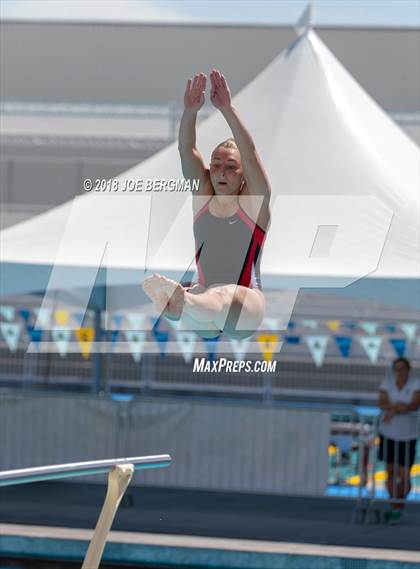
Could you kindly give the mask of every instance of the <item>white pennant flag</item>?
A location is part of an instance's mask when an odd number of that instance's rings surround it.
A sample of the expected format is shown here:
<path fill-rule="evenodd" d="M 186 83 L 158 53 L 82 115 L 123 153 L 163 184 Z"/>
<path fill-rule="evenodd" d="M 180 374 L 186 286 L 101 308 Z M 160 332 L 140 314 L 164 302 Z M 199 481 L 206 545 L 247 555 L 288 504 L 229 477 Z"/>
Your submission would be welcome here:
<path fill-rule="evenodd" d="M 177 342 L 181 349 L 185 362 L 187 363 L 191 362 L 196 342 L 196 336 L 195 332 L 190 331 L 186 330 L 179 330 L 175 331 Z"/>
<path fill-rule="evenodd" d="M 14 320 L 15 314 L 15 308 L 16 307 L 7 305 L 9 306 L 2 305 L 4 306 L 0 306 L 0 313 L 6 320 L 10 321 Z"/>
<path fill-rule="evenodd" d="M 414 323 L 403 323 L 399 325 L 401 326 L 400 327 L 406 336 L 409 341 L 414 341 L 415 338 L 418 325 Z"/>
<path fill-rule="evenodd" d="M 143 350 L 143 346 L 145 341 L 146 335 L 145 331 L 135 330 L 124 330 L 125 336 L 129 345 L 130 351 L 134 360 L 137 362 L 140 362 Z"/>
<path fill-rule="evenodd" d="M 4 338 L 11 352 L 15 352 L 17 350 L 21 329 L 21 323 L 8 323 L 2 322 L 0 324 L 0 328 Z"/>
<path fill-rule="evenodd" d="M 318 325 L 318 321 L 316 320 L 302 320 L 301 323 L 302 326 L 313 329 L 314 330 L 316 329 Z"/>
<path fill-rule="evenodd" d="M 365 322 L 360 322 L 360 326 L 366 333 L 371 334 L 375 334 L 379 323 L 373 322 L 363 321 Z"/>
<path fill-rule="evenodd" d="M 382 337 L 378 336 L 363 336 L 358 338 L 367 355 L 371 363 L 376 363 L 378 359 L 381 346 L 382 342 Z"/>
<path fill-rule="evenodd" d="M 71 337 L 72 331 L 67 329 L 65 329 L 59 326 L 54 326 L 53 330 L 51 331 L 51 335 L 53 340 L 57 347 L 59 352 L 62 357 L 66 356 L 68 351 L 68 344 Z"/>
<path fill-rule="evenodd" d="M 250 341 L 249 339 L 243 339 L 239 340 L 230 338 L 230 341 L 232 345 L 235 356 L 236 361 L 240 361 L 243 360 L 248 348 Z"/>
<path fill-rule="evenodd" d="M 52 310 L 49 308 L 45 308 L 41 307 L 39 308 L 38 308 L 36 321 L 35 328 L 40 328 L 49 329 L 50 324 L 51 320 Z"/>
<path fill-rule="evenodd" d="M 278 331 L 278 319 L 266 317 L 263 321 L 262 325 L 260 327 L 261 330 L 263 330 Z"/>
<path fill-rule="evenodd" d="M 175 330 L 178 330 L 180 327 L 182 323 L 182 322 L 181 318 L 176 320 L 169 318 L 167 318 L 166 316 L 165 321 L 169 323 L 171 327 Z"/>
<path fill-rule="evenodd" d="M 316 366 L 321 367 L 323 363 L 324 359 L 329 338 L 328 336 L 318 336 L 304 336 Z"/>
<path fill-rule="evenodd" d="M 126 315 L 130 325 L 130 326 L 129 330 L 134 331 L 142 331 L 144 328 L 144 314 L 140 313 L 130 313 Z"/>

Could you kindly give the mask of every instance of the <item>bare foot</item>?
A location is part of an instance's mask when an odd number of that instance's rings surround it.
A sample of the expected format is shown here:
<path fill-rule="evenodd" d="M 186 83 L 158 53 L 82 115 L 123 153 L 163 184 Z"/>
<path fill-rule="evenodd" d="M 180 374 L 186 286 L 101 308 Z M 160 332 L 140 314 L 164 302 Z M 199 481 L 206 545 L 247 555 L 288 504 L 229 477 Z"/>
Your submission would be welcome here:
<path fill-rule="evenodd" d="M 177 318 L 181 316 L 183 308 L 185 290 L 183 286 L 174 280 L 168 278 L 162 275 L 157 275 L 159 282 L 159 287 L 161 291 L 167 294 L 169 300 L 168 305 L 168 311 L 171 316 Z"/>
<path fill-rule="evenodd" d="M 157 286 L 158 279 L 156 274 L 145 279 L 142 284 L 142 288 L 147 295 L 152 301 L 156 308 L 160 313 L 166 310 L 168 305 L 169 299 L 168 295 Z"/>
<path fill-rule="evenodd" d="M 177 282 L 162 275 L 154 274 L 154 275 L 146 279 L 143 284 L 143 288 L 145 292 L 151 299 L 160 312 L 166 311 L 172 318 L 179 318 L 182 313 L 185 289 Z"/>

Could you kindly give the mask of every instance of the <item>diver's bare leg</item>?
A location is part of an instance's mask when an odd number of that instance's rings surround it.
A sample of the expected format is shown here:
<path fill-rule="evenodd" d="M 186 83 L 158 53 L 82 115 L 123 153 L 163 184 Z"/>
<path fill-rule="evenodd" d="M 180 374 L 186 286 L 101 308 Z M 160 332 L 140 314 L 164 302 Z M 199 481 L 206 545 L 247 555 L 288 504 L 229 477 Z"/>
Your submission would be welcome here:
<path fill-rule="evenodd" d="M 204 329 L 211 323 L 213 329 L 222 330 L 233 337 L 249 336 L 258 328 L 264 316 L 265 306 L 264 296 L 261 291 L 251 289 L 238 285 L 227 285 L 215 286 L 205 289 L 199 287 L 185 288 L 177 282 L 160 275 L 154 275 L 148 279 L 147 289 L 153 283 L 153 294 L 159 300 L 165 293 L 167 299 L 166 303 L 170 316 L 179 318 L 182 313 L 187 314 Z"/>

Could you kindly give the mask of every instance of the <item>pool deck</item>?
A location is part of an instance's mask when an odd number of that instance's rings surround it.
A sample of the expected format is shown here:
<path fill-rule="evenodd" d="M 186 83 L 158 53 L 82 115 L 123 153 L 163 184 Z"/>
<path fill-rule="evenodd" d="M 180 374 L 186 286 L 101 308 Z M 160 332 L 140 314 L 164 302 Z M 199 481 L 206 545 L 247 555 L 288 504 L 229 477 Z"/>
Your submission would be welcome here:
<path fill-rule="evenodd" d="M 295 559 L 299 556 L 321 556 L 325 558 L 340 558 L 366 559 L 383 564 L 398 561 L 411 566 L 420 560 L 420 504 L 410 504 L 401 523 L 395 527 L 377 523 L 359 524 L 350 522 L 356 501 L 336 498 L 304 498 L 148 488 L 130 488 L 124 504 L 120 506 L 106 552 L 110 561 L 132 555 L 138 557 L 140 549 L 150 563 L 159 550 L 161 564 L 173 560 L 175 555 L 186 562 L 192 555 L 196 566 L 208 566 L 208 561 L 217 550 L 222 557 L 217 562 L 226 567 L 246 567 L 252 554 L 266 560 L 266 567 L 278 567 L 278 554 Z M 0 555 L 6 553 L 7 547 L 32 547 L 43 540 L 65 540 L 75 555 L 85 550 L 90 533 L 84 530 L 94 528 L 105 493 L 105 487 L 97 484 L 52 482 L 17 486 L 0 489 Z M 277 556 L 277 564 L 271 565 L 272 558 Z M 197 555 L 204 563 L 199 565 Z"/>

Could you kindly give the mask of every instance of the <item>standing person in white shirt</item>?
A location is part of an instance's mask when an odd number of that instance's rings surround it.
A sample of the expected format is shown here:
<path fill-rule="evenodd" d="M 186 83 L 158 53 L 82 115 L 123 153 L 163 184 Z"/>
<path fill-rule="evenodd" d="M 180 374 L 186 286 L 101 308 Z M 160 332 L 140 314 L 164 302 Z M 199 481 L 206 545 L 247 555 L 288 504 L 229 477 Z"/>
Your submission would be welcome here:
<path fill-rule="evenodd" d="M 418 418 L 414 412 L 420 407 L 420 380 L 410 376 L 411 365 L 407 358 L 400 357 L 394 360 L 392 366 L 394 377 L 390 377 L 384 380 L 380 386 L 379 399 L 379 406 L 383 412 L 383 416 L 379 431 L 380 436 L 379 459 L 386 461 L 387 477 L 387 487 L 390 497 L 399 501 L 391 503 L 391 511 L 386 514 L 386 521 L 398 522 L 401 517 L 404 506 L 404 501 L 411 489 L 410 470 L 414 462 L 416 450 L 416 442 L 419 435 L 418 430 Z"/>

